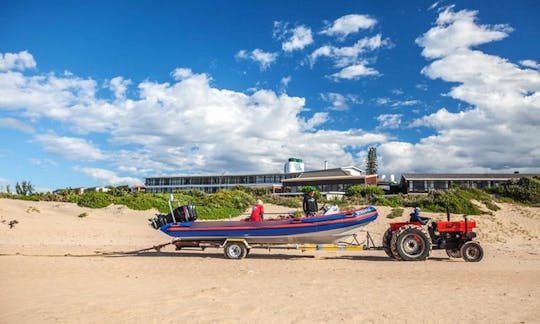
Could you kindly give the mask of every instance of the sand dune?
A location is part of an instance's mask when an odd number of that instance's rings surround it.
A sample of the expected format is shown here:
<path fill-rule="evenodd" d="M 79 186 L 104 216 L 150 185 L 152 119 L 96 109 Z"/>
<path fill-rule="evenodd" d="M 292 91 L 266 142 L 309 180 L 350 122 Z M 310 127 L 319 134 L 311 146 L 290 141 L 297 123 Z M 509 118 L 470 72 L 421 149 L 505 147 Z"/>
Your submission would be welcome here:
<path fill-rule="evenodd" d="M 485 258 L 479 263 L 467 263 L 462 260 L 448 259 L 444 251 L 434 251 L 430 259 L 424 262 L 394 262 L 381 251 L 345 252 L 315 252 L 254 250 L 247 259 L 236 261 L 224 259 L 222 250 L 215 249 L 177 252 L 170 246 L 162 250 L 129 255 L 99 256 L 94 251 L 131 251 L 169 242 L 170 238 L 148 227 L 146 219 L 154 215 L 151 211 L 133 211 L 121 206 L 112 206 L 98 210 L 82 208 L 72 204 L 48 202 L 30 202 L 0 199 L 0 323 L 71 322 L 119 323 L 188 322 L 248 323 L 259 322 L 315 323 L 328 322 L 366 323 L 427 322 L 536 323 L 540 317 L 540 209 L 501 204 L 502 209 L 490 215 L 474 216 L 479 225 L 480 238 L 485 250 Z M 382 234 L 391 220 L 386 218 L 391 208 L 379 207 L 380 218 L 366 227 L 379 245 Z M 290 208 L 266 206 L 267 212 L 289 212 Z M 443 219 L 445 215 L 430 214 L 435 218 Z M 14 220 L 18 222 L 11 229 L 9 223 Z"/>

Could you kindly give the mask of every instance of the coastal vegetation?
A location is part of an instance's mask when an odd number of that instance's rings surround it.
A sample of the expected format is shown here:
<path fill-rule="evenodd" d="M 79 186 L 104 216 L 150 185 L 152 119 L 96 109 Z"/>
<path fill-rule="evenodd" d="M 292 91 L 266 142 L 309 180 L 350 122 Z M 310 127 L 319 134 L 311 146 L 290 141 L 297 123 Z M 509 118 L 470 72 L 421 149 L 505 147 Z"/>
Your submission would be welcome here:
<path fill-rule="evenodd" d="M 540 206 L 540 180 L 536 178 L 523 178 L 505 183 L 499 187 L 482 190 L 473 188 L 465 189 L 454 187 L 445 191 L 433 191 L 425 195 L 385 195 L 382 189 L 376 186 L 352 186 L 347 191 L 344 199 L 327 201 L 319 195 L 319 203 L 324 204 L 337 204 L 342 208 L 349 208 L 354 205 L 382 205 L 394 208 L 397 216 L 400 208 L 408 208 L 419 207 L 423 210 L 434 212 L 444 212 L 448 209 L 452 213 L 476 215 L 498 210 L 497 202 L 509 202 L 536 206 Z M 125 206 L 135 210 L 146 210 L 155 209 L 162 213 L 169 212 L 168 200 L 170 194 L 130 193 L 128 186 L 111 187 L 108 192 L 101 192 L 91 191 L 80 194 L 71 189 L 60 190 L 54 193 L 37 193 L 33 191 L 33 187 L 29 181 L 24 181 L 26 193 L 21 186 L 21 193 L 0 193 L 0 198 L 6 198 L 36 201 L 54 201 L 75 203 L 82 207 L 95 208 L 103 208 L 112 204 Z M 261 199 L 266 203 L 281 205 L 297 209 L 302 207 L 302 197 L 287 197 L 270 195 L 263 189 L 253 189 L 242 187 L 238 187 L 231 190 L 222 190 L 216 193 L 206 194 L 197 190 L 174 192 L 175 204 L 184 205 L 189 203 L 196 204 L 199 218 L 204 219 L 219 219 L 239 216 L 257 199 Z M 483 211 L 483 206 L 488 209 Z"/>

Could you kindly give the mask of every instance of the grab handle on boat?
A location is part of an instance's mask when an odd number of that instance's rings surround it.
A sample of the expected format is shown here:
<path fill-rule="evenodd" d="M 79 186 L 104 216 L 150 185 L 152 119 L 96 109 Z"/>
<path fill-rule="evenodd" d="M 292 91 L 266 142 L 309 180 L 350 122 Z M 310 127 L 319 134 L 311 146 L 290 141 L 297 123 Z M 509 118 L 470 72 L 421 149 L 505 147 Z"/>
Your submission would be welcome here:
<path fill-rule="evenodd" d="M 174 197 L 173 194 L 170 194 L 169 196 L 168 203 L 172 217 L 174 223 L 176 223 L 175 217 L 172 206 L 172 201 L 174 201 Z"/>

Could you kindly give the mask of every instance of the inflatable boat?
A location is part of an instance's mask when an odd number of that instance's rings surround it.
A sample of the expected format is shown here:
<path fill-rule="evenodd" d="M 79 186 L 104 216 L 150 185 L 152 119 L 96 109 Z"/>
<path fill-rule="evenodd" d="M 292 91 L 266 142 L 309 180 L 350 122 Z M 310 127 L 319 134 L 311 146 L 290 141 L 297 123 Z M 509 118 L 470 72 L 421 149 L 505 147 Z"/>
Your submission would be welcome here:
<path fill-rule="evenodd" d="M 152 226 L 170 236 L 178 238 L 183 241 L 204 242 L 221 242 L 231 238 L 242 239 L 251 244 L 301 244 L 305 243 L 328 244 L 336 242 L 357 232 L 359 228 L 375 220 L 378 216 L 377 210 L 373 207 L 367 207 L 356 210 L 327 214 L 320 216 L 296 218 L 286 216 L 278 218 L 254 222 L 243 220 L 234 221 L 230 220 L 214 221 L 198 221 L 195 206 L 180 206 L 167 215 L 159 215 L 155 218 L 150 220 Z"/>

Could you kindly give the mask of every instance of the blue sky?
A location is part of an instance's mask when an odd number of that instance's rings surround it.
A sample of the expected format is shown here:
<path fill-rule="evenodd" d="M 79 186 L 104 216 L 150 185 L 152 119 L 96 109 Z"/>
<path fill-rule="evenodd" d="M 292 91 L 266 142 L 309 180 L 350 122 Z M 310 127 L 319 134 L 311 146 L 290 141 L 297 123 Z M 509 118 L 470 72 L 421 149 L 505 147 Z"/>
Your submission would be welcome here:
<path fill-rule="evenodd" d="M 279 172 L 288 157 L 303 157 L 307 169 L 322 169 L 325 159 L 331 167 L 354 165 L 363 168 L 369 145 L 377 147 L 380 174 L 419 172 L 540 172 L 540 28 L 539 1 L 413 1 L 258 1 L 51 1 L 3 1 L 0 16 L 0 188 L 28 179 L 40 190 L 82 186 L 132 184 L 144 181 L 145 176 L 164 174 L 203 174 Z"/>

